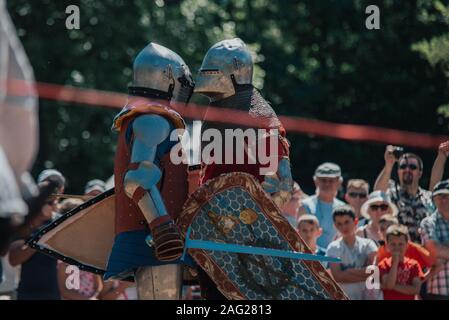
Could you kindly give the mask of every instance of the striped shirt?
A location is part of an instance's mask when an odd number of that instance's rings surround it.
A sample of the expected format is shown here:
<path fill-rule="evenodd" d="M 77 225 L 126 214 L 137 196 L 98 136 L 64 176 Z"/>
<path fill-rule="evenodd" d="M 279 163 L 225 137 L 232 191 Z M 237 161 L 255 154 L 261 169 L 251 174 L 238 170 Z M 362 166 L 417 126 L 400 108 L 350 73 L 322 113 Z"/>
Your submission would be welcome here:
<path fill-rule="evenodd" d="M 445 219 L 437 210 L 433 214 L 426 218 L 421 223 L 421 235 L 423 244 L 428 241 L 431 240 L 441 245 L 449 246 L 449 220 Z M 445 261 L 444 268 L 428 281 L 427 292 L 431 294 L 449 296 L 449 261 Z"/>
<path fill-rule="evenodd" d="M 392 202 L 395 203 L 399 210 L 397 218 L 398 218 L 400 224 L 407 226 L 411 240 L 416 243 L 421 243 L 419 228 L 421 221 L 431 214 L 435 209 L 432 199 L 432 194 L 430 191 L 419 188 L 417 194 L 413 196 L 409 194 L 393 181 L 390 181 L 390 186 L 387 192 L 390 197 Z"/>

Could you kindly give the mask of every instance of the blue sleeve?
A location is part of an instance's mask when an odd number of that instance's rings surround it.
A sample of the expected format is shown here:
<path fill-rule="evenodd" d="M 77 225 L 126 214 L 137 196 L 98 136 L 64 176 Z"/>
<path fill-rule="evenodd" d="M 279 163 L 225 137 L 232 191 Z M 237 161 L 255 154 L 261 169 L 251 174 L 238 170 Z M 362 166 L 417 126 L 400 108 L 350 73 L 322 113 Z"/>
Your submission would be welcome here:
<path fill-rule="evenodd" d="M 307 198 L 303 200 L 302 203 L 303 208 L 306 210 L 307 214 L 312 214 L 311 210 L 310 205 L 308 202 L 308 199 L 310 198 Z"/>

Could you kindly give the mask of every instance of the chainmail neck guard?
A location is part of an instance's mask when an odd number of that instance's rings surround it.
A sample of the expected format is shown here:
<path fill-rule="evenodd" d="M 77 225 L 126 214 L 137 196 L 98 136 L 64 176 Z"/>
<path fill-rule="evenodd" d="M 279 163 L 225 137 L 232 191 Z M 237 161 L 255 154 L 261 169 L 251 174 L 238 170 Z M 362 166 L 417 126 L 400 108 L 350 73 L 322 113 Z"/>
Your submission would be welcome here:
<path fill-rule="evenodd" d="M 262 128 L 280 128 L 281 124 L 275 112 L 267 101 L 262 96 L 257 89 L 252 86 L 237 91 L 234 95 L 223 99 L 212 102 L 210 105 L 214 107 L 220 107 L 248 111 L 249 115 L 257 121 Z"/>

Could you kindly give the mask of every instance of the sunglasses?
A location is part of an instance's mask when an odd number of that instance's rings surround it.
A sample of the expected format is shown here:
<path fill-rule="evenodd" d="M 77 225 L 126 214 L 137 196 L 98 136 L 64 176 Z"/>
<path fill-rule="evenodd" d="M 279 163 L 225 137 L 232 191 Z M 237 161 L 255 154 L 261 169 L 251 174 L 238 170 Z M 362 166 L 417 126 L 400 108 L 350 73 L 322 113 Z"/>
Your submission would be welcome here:
<path fill-rule="evenodd" d="M 349 197 L 353 198 L 357 198 L 357 197 L 361 199 L 366 198 L 367 196 L 367 194 L 365 193 L 350 192 L 349 194 L 348 192 Z"/>
<path fill-rule="evenodd" d="M 402 170 L 406 170 L 404 169 L 408 168 L 413 171 L 418 169 L 418 166 L 415 164 L 402 164 L 398 167 Z"/>
<path fill-rule="evenodd" d="M 387 204 L 381 204 L 379 205 L 371 205 L 369 208 L 374 211 L 380 210 L 379 209 L 383 211 L 387 211 L 389 207 Z"/>

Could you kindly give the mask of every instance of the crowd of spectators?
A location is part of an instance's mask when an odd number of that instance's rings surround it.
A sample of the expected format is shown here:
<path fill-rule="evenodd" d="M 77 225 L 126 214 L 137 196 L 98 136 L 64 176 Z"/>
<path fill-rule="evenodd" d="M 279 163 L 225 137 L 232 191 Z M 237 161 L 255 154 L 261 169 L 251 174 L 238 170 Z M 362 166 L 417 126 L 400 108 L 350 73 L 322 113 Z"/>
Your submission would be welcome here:
<path fill-rule="evenodd" d="M 355 177 L 347 181 L 345 188 L 341 169 L 338 164 L 327 162 L 318 166 L 313 177 L 316 189 L 315 194 L 309 196 L 304 193 L 298 183 L 294 184 L 291 200 L 282 208 L 286 218 L 297 231 L 313 253 L 341 259 L 341 263 L 323 264 L 350 299 L 449 299 L 449 180 L 443 180 L 444 168 L 449 152 L 449 141 L 440 145 L 438 155 L 433 166 L 428 190 L 420 185 L 424 164 L 419 155 L 408 153 L 397 156 L 394 146 L 387 146 L 384 156 L 385 164 L 371 190 L 369 182 Z M 83 203 L 81 199 L 63 195 L 66 182 L 62 173 L 53 169 L 46 169 L 37 178 L 38 188 L 43 189 L 50 184 L 55 187 L 52 197 L 47 199 L 39 213 L 29 220 L 24 230 L 12 242 L 7 253 L 2 257 L 3 281 L 0 285 L 0 300 L 13 300 L 47 299 L 56 300 L 110 300 L 137 299 L 136 288 L 132 282 L 120 281 L 103 281 L 101 276 L 84 271 L 79 272 L 79 287 L 75 289 L 67 287 L 69 265 L 30 248 L 25 242 L 33 232 Z M 83 197 L 94 197 L 107 190 L 104 181 L 94 179 L 87 182 Z M 198 299 L 197 288 L 188 286 L 184 288 L 184 299 Z M 397 181 L 391 179 L 396 165 Z M 374 266 L 378 272 L 370 272 L 368 267 Z M 337 194 L 344 194 L 341 200 Z"/>
<path fill-rule="evenodd" d="M 418 155 L 411 153 L 395 152 L 399 148 L 387 145 L 384 156 L 385 165 L 379 174 L 370 193 L 370 186 L 367 181 L 355 178 L 348 181 L 342 200 L 336 198 L 344 183 L 340 166 L 327 162 L 318 166 L 313 177 L 316 188 L 315 195 L 294 197 L 284 210 L 286 216 L 313 252 L 341 259 L 341 263 L 328 263 L 327 270 L 340 285 L 350 299 L 379 299 L 389 300 L 414 299 L 449 300 L 449 180 L 443 180 L 444 168 L 449 152 L 449 141 L 440 145 L 432 170 L 429 189 L 425 189 L 420 185 L 424 165 L 422 160 Z M 398 182 L 392 178 L 396 166 Z"/>

